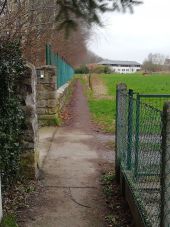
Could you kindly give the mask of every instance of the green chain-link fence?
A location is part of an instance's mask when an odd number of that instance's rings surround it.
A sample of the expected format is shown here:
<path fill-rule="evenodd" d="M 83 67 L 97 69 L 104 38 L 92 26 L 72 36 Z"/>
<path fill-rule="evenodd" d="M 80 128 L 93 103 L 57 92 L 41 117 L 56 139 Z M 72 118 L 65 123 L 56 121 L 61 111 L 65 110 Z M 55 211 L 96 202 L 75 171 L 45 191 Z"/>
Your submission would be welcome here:
<path fill-rule="evenodd" d="M 72 78 L 74 74 L 74 70 L 72 66 L 63 59 L 60 55 L 53 52 L 51 46 L 52 45 L 47 44 L 46 47 L 46 64 L 48 65 L 52 65 L 56 67 L 56 81 L 57 89 L 66 83 Z"/>
<path fill-rule="evenodd" d="M 164 190 L 162 180 L 162 170 L 164 165 L 162 151 L 162 111 L 164 102 L 170 100 L 170 95 L 141 95 L 131 90 L 127 91 L 126 85 L 120 84 L 117 88 L 117 110 L 116 133 L 116 170 L 118 175 L 119 170 L 124 175 L 133 195 L 134 201 L 142 218 L 144 226 L 149 226 L 158 227 L 166 226 L 161 224 L 161 217 L 163 204 L 162 193 Z M 170 222 L 168 226 L 170 226 Z"/>

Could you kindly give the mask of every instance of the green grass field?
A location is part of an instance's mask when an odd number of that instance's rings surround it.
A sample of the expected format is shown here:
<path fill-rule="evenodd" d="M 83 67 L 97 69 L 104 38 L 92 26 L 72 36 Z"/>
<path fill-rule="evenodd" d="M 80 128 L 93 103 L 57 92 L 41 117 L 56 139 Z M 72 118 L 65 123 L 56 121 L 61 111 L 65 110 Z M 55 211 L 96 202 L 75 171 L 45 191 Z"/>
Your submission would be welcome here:
<path fill-rule="evenodd" d="M 114 132 L 115 125 L 114 127 L 114 121 L 115 105 L 113 104 L 113 100 L 101 99 L 96 99 L 92 97 L 91 96 L 88 100 L 89 108 L 92 115 L 93 120 L 97 123 L 104 132 L 109 132 L 107 133 Z"/>
<path fill-rule="evenodd" d="M 116 85 L 119 83 L 126 83 L 128 88 L 128 89 L 132 89 L 136 92 L 138 92 L 141 94 L 170 94 L 170 74 L 168 75 L 166 74 L 162 75 L 158 74 L 150 75 L 143 76 L 145 75 L 135 74 L 122 75 L 116 74 L 109 74 L 105 75 L 97 75 L 97 76 L 103 83 L 106 87 L 107 93 L 106 97 L 96 98 L 93 94 L 93 93 L 88 96 L 88 100 L 90 111 L 92 114 L 93 120 L 106 132 L 114 132 L 114 121 L 116 113 L 115 114 L 116 108 L 115 98 L 116 94 Z M 93 86 L 94 87 L 95 85 L 95 81 L 92 76 Z M 107 94 L 109 97 L 109 99 L 107 99 Z"/>
<path fill-rule="evenodd" d="M 99 76 L 105 83 L 108 89 L 109 96 L 110 95 L 115 96 L 116 92 L 116 84 L 121 83 L 125 83 L 129 89 L 133 89 L 136 92 L 150 94 L 170 94 L 170 74 L 162 75 L 161 74 L 147 75 L 146 76 L 138 74 L 128 74 L 124 75 L 114 74 L 106 74 L 108 75 L 103 75 Z"/>

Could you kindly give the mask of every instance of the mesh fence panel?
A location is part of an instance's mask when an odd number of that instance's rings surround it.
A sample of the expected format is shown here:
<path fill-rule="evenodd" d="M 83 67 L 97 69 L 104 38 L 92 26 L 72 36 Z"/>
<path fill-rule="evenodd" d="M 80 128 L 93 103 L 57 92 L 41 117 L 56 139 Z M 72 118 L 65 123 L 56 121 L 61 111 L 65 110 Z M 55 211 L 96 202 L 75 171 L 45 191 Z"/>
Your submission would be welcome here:
<path fill-rule="evenodd" d="M 69 81 L 73 76 L 74 75 L 74 71 L 73 67 L 64 60 L 60 55 L 53 52 L 51 47 L 50 45 L 46 45 L 46 64 L 48 65 L 52 65 L 56 67 L 56 84 L 58 89 L 60 87 Z"/>
<path fill-rule="evenodd" d="M 164 103 L 170 100 L 170 95 L 168 94 L 159 94 L 161 95 L 155 94 L 146 94 L 148 95 L 144 94 L 143 95 L 141 94 L 140 93 L 140 98 L 142 102 L 162 111 L 163 109 Z"/>
<path fill-rule="evenodd" d="M 161 157 L 161 111 L 155 109 L 148 105 L 144 103 L 140 102 L 139 130 L 139 134 L 134 143 L 135 143 L 133 168 L 134 170 L 134 194 L 139 206 L 141 211 L 148 226 L 155 226 L 155 227 L 160 225 L 160 191 L 161 193 L 160 186 Z M 134 128 L 134 135 L 136 132 L 137 127 Z M 136 140 L 138 144 L 136 145 Z"/>
<path fill-rule="evenodd" d="M 152 97 L 144 97 L 134 93 L 131 95 L 127 92 L 120 92 L 119 105 L 117 121 L 118 121 L 117 128 L 117 135 L 119 138 L 118 150 L 120 157 L 121 171 L 124 173 L 132 191 L 136 204 L 146 226 L 151 226 L 156 227 L 160 226 L 161 202 L 161 180 L 162 156 L 161 146 L 162 140 L 161 136 L 162 124 L 162 113 L 161 109 L 163 106 L 164 101 L 169 99 L 169 96 L 164 97 L 154 96 L 152 106 Z"/>

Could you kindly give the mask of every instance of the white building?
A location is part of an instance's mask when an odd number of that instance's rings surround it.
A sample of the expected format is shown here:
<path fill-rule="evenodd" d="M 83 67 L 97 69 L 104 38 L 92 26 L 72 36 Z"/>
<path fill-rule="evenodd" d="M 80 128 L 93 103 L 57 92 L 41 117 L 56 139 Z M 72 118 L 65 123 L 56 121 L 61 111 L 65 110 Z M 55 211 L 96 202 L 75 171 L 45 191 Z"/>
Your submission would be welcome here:
<path fill-rule="evenodd" d="M 124 74 L 130 73 L 134 73 L 140 70 L 141 68 L 141 64 L 137 62 L 133 61 L 116 61 L 108 60 L 104 60 L 100 62 L 99 61 L 98 65 L 104 65 L 109 67 L 112 71 L 112 72 Z"/>

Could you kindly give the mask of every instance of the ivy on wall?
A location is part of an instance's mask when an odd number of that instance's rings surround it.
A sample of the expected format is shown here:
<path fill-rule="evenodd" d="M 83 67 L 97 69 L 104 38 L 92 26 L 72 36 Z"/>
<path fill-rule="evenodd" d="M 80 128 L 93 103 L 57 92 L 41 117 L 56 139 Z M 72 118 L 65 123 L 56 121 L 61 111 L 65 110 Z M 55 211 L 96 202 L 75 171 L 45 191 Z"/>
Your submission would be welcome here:
<path fill-rule="evenodd" d="M 20 165 L 21 147 L 21 143 L 20 139 L 21 137 L 24 117 L 19 97 L 16 92 L 19 80 L 23 77 L 25 70 L 25 65 L 21 53 L 20 46 L 19 42 L 1 41 L 0 44 L 0 165 L 2 182 L 3 188 L 9 187 L 11 184 L 19 178 Z"/>

